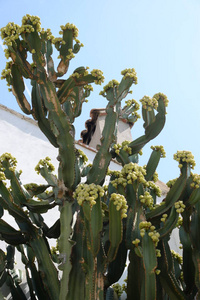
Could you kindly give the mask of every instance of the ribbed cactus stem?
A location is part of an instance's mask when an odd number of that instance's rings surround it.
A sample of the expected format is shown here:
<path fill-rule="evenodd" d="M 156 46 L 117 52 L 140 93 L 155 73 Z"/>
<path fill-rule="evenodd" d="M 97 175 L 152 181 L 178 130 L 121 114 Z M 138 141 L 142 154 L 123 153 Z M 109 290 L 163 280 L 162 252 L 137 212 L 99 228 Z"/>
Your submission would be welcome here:
<path fill-rule="evenodd" d="M 49 251 L 45 242 L 43 238 L 37 233 L 36 234 L 30 241 L 30 245 L 35 253 L 37 258 L 39 269 L 41 273 L 46 291 L 47 291 L 50 298 L 50 299 L 55 300 L 53 299 L 58 299 L 59 292 L 60 290 L 60 286 L 58 278 L 58 273 L 56 268 L 51 259 Z"/>

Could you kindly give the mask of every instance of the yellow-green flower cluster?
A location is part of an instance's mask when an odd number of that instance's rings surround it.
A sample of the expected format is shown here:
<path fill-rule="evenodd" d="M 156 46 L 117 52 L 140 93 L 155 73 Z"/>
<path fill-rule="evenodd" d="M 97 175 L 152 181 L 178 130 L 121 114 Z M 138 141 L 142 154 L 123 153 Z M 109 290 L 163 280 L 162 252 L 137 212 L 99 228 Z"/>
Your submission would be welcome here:
<path fill-rule="evenodd" d="M 16 41 L 15 40 L 19 38 L 19 30 L 20 26 L 12 22 L 9 22 L 5 27 L 1 28 L 1 36 L 2 40 L 4 40 L 3 44 L 8 46 L 12 46 L 12 43 Z"/>
<path fill-rule="evenodd" d="M 155 272 L 156 275 L 159 275 L 161 271 L 162 270 L 156 269 Z"/>
<path fill-rule="evenodd" d="M 113 147 L 115 150 L 115 152 L 118 156 L 121 148 L 121 144 L 114 144 Z"/>
<path fill-rule="evenodd" d="M 123 291 L 123 290 L 122 286 L 118 283 L 115 284 L 113 284 L 112 287 L 117 295 L 118 297 L 119 299 L 121 295 L 122 295 Z"/>
<path fill-rule="evenodd" d="M 117 178 L 115 178 L 115 179 L 111 181 L 111 183 L 113 186 L 114 188 L 115 186 L 116 190 L 118 185 L 123 185 L 121 186 L 126 187 L 127 183 L 127 180 L 125 178 L 121 177 Z"/>
<path fill-rule="evenodd" d="M 200 186 L 200 175 L 196 174 L 193 174 L 192 172 L 191 176 L 193 181 L 190 186 L 193 188 L 199 188 Z"/>
<path fill-rule="evenodd" d="M 108 190 L 108 185 L 104 185 L 103 187 L 105 192 L 109 191 Z"/>
<path fill-rule="evenodd" d="M 155 171 L 153 175 L 153 178 L 152 179 L 154 183 L 158 181 L 158 173 Z"/>
<path fill-rule="evenodd" d="M 183 259 L 181 255 L 177 253 L 173 250 L 171 250 L 171 253 L 174 258 L 177 259 L 179 264 L 182 264 L 183 263 Z"/>
<path fill-rule="evenodd" d="M 136 72 L 134 68 L 128 68 L 130 69 L 126 69 L 122 71 L 121 70 L 121 75 L 125 76 L 124 77 L 124 79 L 129 78 L 133 78 L 133 81 L 136 85 L 137 83 L 137 76 Z"/>
<path fill-rule="evenodd" d="M 83 159 L 84 165 L 88 160 L 88 158 L 82 150 L 78 149 L 79 157 Z"/>
<path fill-rule="evenodd" d="M 143 108 L 149 110 L 147 111 L 152 111 L 153 109 L 157 109 L 158 105 L 158 101 L 154 98 L 152 98 L 148 96 L 145 95 L 140 101 L 142 104 Z"/>
<path fill-rule="evenodd" d="M 181 213 L 184 212 L 185 206 L 183 203 L 184 202 L 180 200 L 176 202 L 175 203 L 174 205 L 177 213 Z"/>
<path fill-rule="evenodd" d="M 152 227 L 154 228 L 152 228 L 154 231 L 155 227 L 151 225 L 153 224 L 151 222 L 143 221 L 144 222 L 140 222 L 139 227 L 140 230 L 144 230 L 143 229 L 147 231 L 148 230 Z M 144 235 L 145 234 L 140 235 L 143 237 Z"/>
<path fill-rule="evenodd" d="M 80 45 L 80 47 L 84 47 L 83 43 L 79 42 L 81 41 L 76 38 L 74 39 L 76 43 Z"/>
<path fill-rule="evenodd" d="M 65 57 L 69 60 L 70 60 L 75 57 L 75 56 L 72 49 L 68 49 L 68 53 L 70 53 Z"/>
<path fill-rule="evenodd" d="M 183 222 L 183 218 L 179 216 L 176 226 L 176 227 L 180 228 L 178 227 L 182 226 Z"/>
<path fill-rule="evenodd" d="M 86 184 L 82 183 L 78 185 L 78 186 L 73 194 L 73 197 L 77 199 L 78 204 L 81 205 L 84 201 L 88 201 L 89 202 L 91 207 L 96 204 L 96 201 L 95 201 L 99 196 L 102 197 L 104 196 L 104 189 L 99 185 L 95 185 L 94 183 L 90 184 Z"/>
<path fill-rule="evenodd" d="M 5 56 L 8 60 L 10 56 L 10 51 L 8 49 L 4 49 L 5 55 Z"/>
<path fill-rule="evenodd" d="M 91 75 L 97 78 L 95 79 L 97 80 L 94 80 L 95 83 L 101 85 L 101 83 L 105 82 L 104 81 L 103 71 L 102 73 L 102 71 L 97 69 L 93 69 L 91 72 Z"/>
<path fill-rule="evenodd" d="M 140 242 L 140 239 L 137 239 L 136 237 L 136 239 L 132 241 L 132 245 L 133 244 L 137 247 Z"/>
<path fill-rule="evenodd" d="M 115 149 L 115 153 L 119 155 L 119 153 L 121 149 L 128 153 L 130 155 L 132 154 L 132 150 L 131 147 L 127 146 L 130 144 L 130 141 L 123 141 L 122 144 L 114 144 L 113 148 Z"/>
<path fill-rule="evenodd" d="M 162 93 L 157 93 L 152 97 L 154 98 L 158 101 L 161 97 L 162 98 L 164 102 L 166 108 L 168 105 L 169 101 L 166 95 Z"/>
<path fill-rule="evenodd" d="M 52 43 L 55 44 L 63 44 L 63 45 L 67 43 L 62 39 L 64 38 L 59 38 L 61 37 L 57 38 L 53 38 Z"/>
<path fill-rule="evenodd" d="M 134 163 L 130 162 L 132 163 L 127 164 L 123 167 L 121 171 L 122 175 L 126 177 L 127 181 L 128 184 L 132 184 L 136 180 L 141 183 L 146 183 L 145 177 L 144 176 L 146 175 L 146 171 L 145 168 L 142 167 L 135 163 Z"/>
<path fill-rule="evenodd" d="M 182 270 L 180 274 L 180 278 L 183 282 L 184 280 L 184 274 Z"/>
<path fill-rule="evenodd" d="M 102 91 L 98 94 L 103 95 L 108 91 L 106 90 L 109 90 L 111 88 L 113 88 L 119 85 L 119 82 L 116 80 L 111 80 L 108 84 L 103 87 L 103 91 Z"/>
<path fill-rule="evenodd" d="M 33 69 L 37 66 L 36 65 L 34 62 L 30 64 Z"/>
<path fill-rule="evenodd" d="M 88 166 L 86 167 L 90 167 L 90 169 L 93 165 L 94 164 L 90 163 L 86 165 Z"/>
<path fill-rule="evenodd" d="M 125 103 L 126 104 L 123 110 L 125 109 L 125 113 L 129 114 L 130 115 L 135 117 L 135 121 L 133 122 L 135 122 L 140 118 L 142 117 L 137 113 L 137 111 L 140 107 L 139 103 L 135 100 L 133 99 L 131 100 L 126 100 Z M 131 107 L 132 105 L 132 109 Z"/>
<path fill-rule="evenodd" d="M 44 158 L 46 159 L 41 159 L 38 163 L 35 168 L 35 172 L 36 170 L 37 174 L 41 174 L 40 173 L 41 168 L 46 166 L 50 172 L 51 172 L 55 170 L 55 168 L 51 162 L 50 163 L 51 159 L 48 157 Z"/>
<path fill-rule="evenodd" d="M 160 151 L 161 153 L 161 157 L 165 158 L 166 157 L 166 153 L 163 146 L 162 145 L 160 146 L 151 146 L 151 149 L 156 151 Z"/>
<path fill-rule="evenodd" d="M 44 34 L 44 37 L 45 35 L 47 40 L 51 40 L 52 42 L 52 44 L 55 39 L 53 35 L 52 34 L 51 29 L 47 28 L 45 31 L 43 27 L 42 30 L 40 32 L 41 38 Z M 58 44 L 58 42 L 56 43 L 55 44 L 56 46 Z M 62 44 L 64 42 L 65 43 L 63 40 Z M 59 42 L 59 44 L 62 43 L 60 42 Z"/>
<path fill-rule="evenodd" d="M 160 188 L 153 182 L 151 181 L 147 181 L 149 182 L 145 182 L 145 186 L 150 189 L 153 190 L 158 197 L 161 197 L 162 192 Z"/>
<path fill-rule="evenodd" d="M 168 216 L 167 214 L 163 214 L 161 220 L 161 222 L 165 223 Z"/>
<path fill-rule="evenodd" d="M 75 72 L 71 74 L 70 77 L 77 78 L 78 78 L 82 77 L 82 74 L 78 73 L 79 72 Z M 60 58 L 60 57 L 59 56 L 59 58 Z"/>
<path fill-rule="evenodd" d="M 6 66 L 4 70 L 3 68 L 1 75 L 1 79 L 6 79 L 6 77 L 11 75 L 11 69 L 12 61 L 8 61 L 10 62 L 6 62 Z"/>
<path fill-rule="evenodd" d="M 0 172 L 0 181 L 6 180 L 5 174 L 1 171 Z"/>
<path fill-rule="evenodd" d="M 183 249 L 183 246 L 180 241 L 180 244 L 179 249 Z"/>
<path fill-rule="evenodd" d="M 13 171 L 16 169 L 17 162 L 16 158 L 11 155 L 12 154 L 5 152 L 7 153 L 2 154 L 0 157 L 0 168 L 3 172 L 4 170 L 4 168 L 2 166 L 2 162 L 7 160 L 8 162 L 9 160 L 10 167 L 9 169 Z"/>
<path fill-rule="evenodd" d="M 127 283 L 127 279 L 125 279 L 124 282 L 126 282 L 126 283 L 122 284 L 122 288 L 125 293 L 127 294 Z"/>
<path fill-rule="evenodd" d="M 196 165 L 193 154 L 189 151 L 185 151 L 185 150 L 183 151 L 177 151 L 176 155 L 175 153 L 174 156 L 174 160 L 178 161 L 179 163 L 179 168 L 182 168 L 182 163 L 186 162 L 186 163 L 190 164 L 190 165 L 193 170 L 195 165 Z"/>
<path fill-rule="evenodd" d="M 141 118 L 140 114 L 139 114 L 136 112 L 132 112 L 131 115 L 133 116 L 134 114 L 135 118 L 135 121 L 133 122 L 135 122 L 139 119 Z"/>
<path fill-rule="evenodd" d="M 52 255 L 59 255 L 59 251 L 58 246 L 54 247 L 53 245 L 50 250 Z"/>
<path fill-rule="evenodd" d="M 41 32 L 41 28 L 40 24 L 41 26 L 40 20 L 37 24 L 36 22 L 38 21 L 32 21 L 34 22 L 29 21 L 32 22 L 28 24 L 28 21 L 27 23 L 22 25 L 19 29 L 18 33 L 20 34 L 23 33 L 31 33 L 35 31 L 36 30 L 37 32 Z M 49 29 L 48 29 L 49 31 L 51 30 Z M 34 16 L 33 17 L 34 19 Z"/>
<path fill-rule="evenodd" d="M 27 14 L 27 15 L 22 18 L 22 26 L 20 26 L 11 22 L 1 29 L 1 36 L 4 41 L 4 45 L 11 46 L 16 43 L 14 42 L 19 39 L 19 36 L 23 33 L 31 33 L 35 31 L 35 30 L 41 34 L 47 33 L 47 39 L 53 39 L 52 33 L 51 32 L 49 28 L 47 31 L 41 30 L 41 25 L 40 18 L 36 16 L 32 16 Z M 9 53 L 8 50 L 5 54 L 7 58 L 9 57 Z"/>
<path fill-rule="evenodd" d="M 18 34 L 25 33 L 31 33 L 35 31 L 34 27 L 31 25 L 27 25 L 29 24 L 25 25 L 24 25 L 19 29 Z"/>
<path fill-rule="evenodd" d="M 166 184 L 170 189 L 175 183 L 177 179 L 176 177 L 175 179 L 169 180 Z"/>
<path fill-rule="evenodd" d="M 112 175 L 116 177 L 123 177 L 123 174 L 122 176 L 121 171 L 111 170 L 108 168 L 107 175 L 112 176 Z"/>
<path fill-rule="evenodd" d="M 87 67 L 83 73 L 75 72 L 70 75 L 70 77 L 76 78 L 80 78 L 89 74 L 88 70 L 87 72 Z"/>
<path fill-rule="evenodd" d="M 143 155 L 143 151 L 142 150 L 144 149 L 140 149 L 138 153 L 140 156 Z"/>
<path fill-rule="evenodd" d="M 110 199 L 110 201 L 114 201 L 114 205 L 116 205 L 116 210 L 121 212 L 121 217 L 122 219 L 127 217 L 127 211 L 128 207 L 127 202 L 124 196 L 119 194 L 113 193 L 112 192 Z"/>
<path fill-rule="evenodd" d="M 93 91 L 93 87 L 90 85 L 84 85 L 84 89 L 86 90 Z"/>
<path fill-rule="evenodd" d="M 59 34 L 63 34 L 63 31 L 68 30 L 72 30 L 74 39 L 76 39 L 78 36 L 78 28 L 73 24 L 68 23 L 64 26 L 65 25 L 60 26 L 61 28 L 61 32 L 60 30 Z"/>
<path fill-rule="evenodd" d="M 125 103 L 127 107 L 129 107 L 133 105 L 134 105 L 134 109 L 135 111 L 139 110 L 140 106 L 138 102 L 134 99 L 130 99 L 132 100 L 126 100 Z"/>
<path fill-rule="evenodd" d="M 34 189 L 38 187 L 38 184 L 32 183 L 28 183 L 30 184 L 25 184 L 24 186 L 27 190 L 29 189 L 31 189 L 29 190 Z"/>
<path fill-rule="evenodd" d="M 158 249 L 156 249 L 156 255 L 157 257 L 161 257 L 161 251 Z"/>
<path fill-rule="evenodd" d="M 143 221 L 145 222 L 140 222 L 139 226 L 141 238 L 142 237 L 145 235 L 145 231 L 149 233 L 148 234 L 151 238 L 155 245 L 156 247 L 159 241 L 160 234 L 155 230 L 155 226 L 154 225 L 153 227 L 151 222 Z"/>
<path fill-rule="evenodd" d="M 154 203 L 153 198 L 148 191 L 145 191 L 144 195 L 140 195 L 139 198 L 141 203 L 148 207 L 151 207 L 153 204 Z"/>
<path fill-rule="evenodd" d="M 39 31 L 41 30 L 41 25 L 40 18 L 37 16 L 32 16 L 28 14 L 22 18 L 22 25 L 30 25 L 28 24 L 36 25 L 36 30 Z"/>
<path fill-rule="evenodd" d="M 102 210 L 101 208 L 102 213 L 102 217 L 105 217 L 106 213 L 108 214 L 108 207 L 106 203 L 102 201 L 101 203 L 102 205 Z M 105 192 L 105 189 L 104 190 Z"/>

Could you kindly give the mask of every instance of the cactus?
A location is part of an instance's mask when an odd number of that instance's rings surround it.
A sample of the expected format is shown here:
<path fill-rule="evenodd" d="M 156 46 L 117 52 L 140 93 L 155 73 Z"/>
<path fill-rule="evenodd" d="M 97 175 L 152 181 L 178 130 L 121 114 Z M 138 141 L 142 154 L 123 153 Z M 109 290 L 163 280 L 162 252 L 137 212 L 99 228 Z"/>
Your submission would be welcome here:
<path fill-rule="evenodd" d="M 77 68 L 67 79 L 61 78 L 67 73 L 70 61 L 83 46 L 77 38 L 79 30 L 71 23 L 61 27 L 61 38 L 54 38 L 49 30 L 41 29 L 39 17 L 27 15 L 22 20 L 22 26 L 11 23 L 1 29 L 1 36 L 7 48 L 5 52 L 6 57 L 10 59 L 2 73 L 2 78 L 7 81 L 22 111 L 36 120 L 40 129 L 59 152 L 59 165 L 56 176 L 49 158 L 40 161 L 35 170 L 46 180 L 46 184 L 22 184 L 15 160 L 8 152 L 0 156 L 0 215 L 3 216 L 5 209 L 14 219 L 19 229 L 14 228 L 5 221 L 0 218 L 0 236 L 8 245 L 6 254 L 0 249 L 0 287 L 6 282 L 14 299 L 25 299 L 19 278 L 15 276 L 13 263 L 15 247 L 20 253 L 25 270 L 31 299 L 69 300 L 74 299 L 120 299 L 123 289 L 129 299 L 198 299 L 200 295 L 200 246 L 198 233 L 200 216 L 200 176 L 191 172 L 195 163 L 192 154 L 187 151 L 178 151 L 173 158 L 178 161 L 180 169 L 180 177 L 168 183 L 170 189 L 165 199 L 160 204 L 156 202 L 162 193 L 156 184 L 158 178 L 156 171 L 160 158 L 166 156 L 162 146 L 152 146 L 152 153 L 146 166 L 142 167 L 138 163 L 142 148 L 160 133 L 165 123 L 166 107 L 168 103 L 167 97 L 160 92 L 151 97 L 145 96 L 141 99 L 144 134 L 133 141 L 116 144 L 118 120 L 122 118 L 133 124 L 137 121 L 139 105 L 135 100 L 126 100 L 124 108 L 121 101 L 131 93 L 130 89 L 133 84 L 138 84 L 135 69 L 124 69 L 120 83 L 115 80 L 109 82 L 100 94 L 107 99 L 106 116 L 102 137 L 92 164 L 88 165 L 83 153 L 76 149 L 74 121 L 82 113 L 82 106 L 92 90 L 91 83 L 101 84 L 104 79 L 102 72 L 96 69 L 90 72 L 84 67 Z M 183 249 L 183 258 L 170 250 L 169 243 L 170 236 L 175 228 L 178 228 Z M 51 228 L 47 226 L 42 215 L 57 206 L 60 212 L 60 217 Z M 30 79 L 32 87 L 31 104 L 24 95 L 24 79 Z M 125 270 L 127 258 L 129 257 L 126 285 L 120 287 L 117 283 Z M 112 171 L 108 169 L 111 159 L 118 161 L 122 167 L 121 171 Z M 55 69 L 52 54 L 55 49 L 59 52 L 57 70 Z M 50 249 L 49 239 L 57 239 L 57 247 Z M 105 176 L 110 180 L 107 188 L 105 185 Z"/>

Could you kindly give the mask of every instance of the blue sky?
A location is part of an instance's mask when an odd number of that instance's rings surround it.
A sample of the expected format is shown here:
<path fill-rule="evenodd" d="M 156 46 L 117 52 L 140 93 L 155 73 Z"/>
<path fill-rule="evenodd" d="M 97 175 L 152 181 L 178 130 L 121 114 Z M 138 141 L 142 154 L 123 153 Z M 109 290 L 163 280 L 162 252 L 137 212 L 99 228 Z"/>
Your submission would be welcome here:
<path fill-rule="evenodd" d="M 126 68 L 135 68 L 138 76 L 138 85 L 134 86 L 132 97 L 138 101 L 145 95 L 153 96 L 156 92 L 161 92 L 167 95 L 169 100 L 167 119 L 165 127 L 159 136 L 148 144 L 143 150 L 144 154 L 141 160 L 141 164 L 145 164 L 149 157 L 151 145 L 163 145 L 167 154 L 166 158 L 161 160 L 158 170 L 159 178 L 165 182 L 178 176 L 179 172 L 177 164 L 173 159 L 173 154 L 178 150 L 189 150 L 194 154 L 196 162 L 195 173 L 200 173 L 200 141 L 199 137 L 200 121 L 200 17 L 200 0 L 126 0 L 122 1 L 116 0 L 99 1 L 85 0 L 70 1 L 66 0 L 42 0 L 28 1 L 0 0 L 0 28 L 12 21 L 20 25 L 22 17 L 27 14 L 40 16 L 43 28 L 51 28 L 54 36 L 58 36 L 60 25 L 64 25 L 68 22 L 73 23 L 79 28 L 79 38 L 84 46 L 71 63 L 69 74 L 77 67 L 84 66 L 101 69 L 104 73 L 105 79 L 105 84 L 112 79 L 121 80 L 120 71 Z M 98 95 L 102 87 L 94 86 L 94 92 L 89 98 L 89 102 L 84 105 L 82 117 L 76 122 L 77 140 L 80 136 L 80 132 L 84 129 L 84 123 L 89 117 L 89 111 L 93 108 L 101 108 L 107 106 L 104 98 Z M 20 111 L 12 94 L 8 93 L 5 80 L 0 80 L 0 103 L 5 105 L 15 110 Z M 140 119 L 134 126 L 132 130 L 133 137 L 136 138 L 143 134 L 142 122 Z M 2 47 L 0 47 L 0 69 L 5 68 L 5 59 Z"/>

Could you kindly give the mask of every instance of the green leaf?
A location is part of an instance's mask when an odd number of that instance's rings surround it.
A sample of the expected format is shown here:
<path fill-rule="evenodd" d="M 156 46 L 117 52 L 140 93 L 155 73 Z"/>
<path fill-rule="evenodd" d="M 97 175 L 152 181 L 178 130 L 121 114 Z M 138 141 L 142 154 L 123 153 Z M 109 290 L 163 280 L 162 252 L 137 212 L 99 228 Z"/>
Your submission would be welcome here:
<path fill-rule="evenodd" d="M 6 255 L 0 248 L 0 275 L 1 275 L 5 268 L 6 264 Z"/>
<path fill-rule="evenodd" d="M 56 73 L 54 69 L 54 64 L 53 60 L 51 56 L 53 52 L 52 42 L 51 40 L 47 40 L 46 47 L 46 57 L 47 65 L 47 69 L 50 79 L 50 80 L 54 82 L 57 78 Z"/>
<path fill-rule="evenodd" d="M 49 121 L 46 117 L 45 107 L 41 96 L 39 86 L 36 81 L 32 80 L 31 82 L 32 86 L 32 91 L 31 96 L 33 109 L 32 113 L 34 118 L 38 121 L 38 125 L 41 130 L 45 135 L 54 147 L 58 147 L 58 146 L 55 135 L 54 134 L 51 128 L 50 122 Z"/>
<path fill-rule="evenodd" d="M 158 216 L 164 213 L 177 201 L 178 201 L 185 187 L 187 176 L 186 172 L 177 179 L 175 183 L 170 190 L 166 196 L 164 204 L 159 206 L 146 214 L 147 219 L 150 219 L 156 216 Z"/>
<path fill-rule="evenodd" d="M 144 127 L 146 130 L 147 126 L 148 126 L 155 121 L 155 113 L 153 109 L 150 111 L 148 111 L 148 107 L 146 110 L 143 106 L 142 108 L 142 114 L 144 122 L 143 128 Z"/>
<path fill-rule="evenodd" d="M 29 208 L 28 209 L 32 212 L 39 213 L 46 213 L 48 210 L 53 208 L 57 204 L 53 203 L 49 203 L 49 201 L 47 200 L 40 201 L 32 200 L 32 199 L 27 201 L 25 206 Z"/>
<path fill-rule="evenodd" d="M 101 204 L 101 200 L 99 197 L 97 200 L 96 198 L 96 203 L 97 204 L 93 205 L 91 212 L 91 222 L 90 226 L 91 234 L 91 250 L 94 257 L 96 257 L 99 251 L 100 247 L 100 234 L 102 230 L 103 225 L 102 208 Z"/>
<path fill-rule="evenodd" d="M 19 225 L 20 227 L 20 222 L 26 224 L 27 224 L 27 229 L 29 232 L 31 224 L 29 220 L 29 219 L 25 213 L 19 206 L 15 205 L 14 206 L 14 202 L 13 198 L 7 189 L 3 182 L 0 182 L 0 195 L 1 193 L 2 197 L 0 197 L 0 203 L 3 208 L 8 210 L 11 215 L 15 218 L 18 223 L 19 221 Z"/>
<path fill-rule="evenodd" d="M 145 179 L 148 181 L 152 180 L 152 178 L 155 172 L 161 157 L 161 152 L 156 150 L 153 150 L 146 167 L 146 174 Z"/>
<path fill-rule="evenodd" d="M 131 249 L 129 253 L 129 258 L 130 262 L 128 266 L 127 288 L 127 299 L 132 299 L 134 294 L 134 298 L 136 299 L 140 299 L 141 291 L 141 284 L 144 277 L 144 270 L 142 266 L 142 261 L 141 257 L 138 257 L 133 249 Z"/>
<path fill-rule="evenodd" d="M 116 206 L 113 201 L 110 201 L 109 206 L 109 235 L 110 245 L 107 256 L 108 261 L 110 262 L 115 259 L 120 244 L 122 240 L 123 234 L 123 228 L 121 216 L 121 212 L 120 210 L 116 210 Z"/>
<path fill-rule="evenodd" d="M 11 67 L 11 71 L 13 79 L 13 89 L 12 89 L 14 96 L 15 96 L 19 106 L 24 113 L 29 115 L 30 113 L 31 115 L 31 107 L 24 94 L 25 88 L 23 78 L 16 64 L 13 64 Z"/>
<path fill-rule="evenodd" d="M 200 188 L 196 188 L 198 189 L 194 189 L 191 194 L 189 198 L 185 203 L 188 205 L 192 205 L 190 206 L 194 205 L 200 201 Z"/>
<path fill-rule="evenodd" d="M 59 147 L 59 155 L 60 159 L 59 174 L 61 175 L 66 187 L 70 188 L 73 184 L 75 176 L 75 159 L 76 161 L 74 146 L 74 139 L 72 131 L 72 126 L 68 120 L 66 115 L 63 111 L 57 97 L 54 85 L 48 81 L 43 87 L 41 84 L 41 91 L 44 101 L 46 107 L 49 111 L 49 119 L 51 123 L 51 127 L 53 131 L 56 136 Z"/>
<path fill-rule="evenodd" d="M 58 90 L 57 92 L 57 96 L 60 102 L 60 103 L 64 103 L 67 99 L 75 86 L 74 78 L 70 77 L 68 79 L 64 81 L 64 82 Z"/>
<path fill-rule="evenodd" d="M 134 82 L 135 80 L 134 78 L 130 78 L 130 77 L 125 78 L 123 77 L 119 85 L 117 90 L 118 90 L 117 94 L 118 102 L 119 102 L 124 98 L 126 97 L 128 93 L 130 88 Z"/>
<path fill-rule="evenodd" d="M 87 178 L 87 183 L 92 183 L 99 184 L 104 180 L 107 169 L 109 164 L 112 157 L 110 153 L 109 152 L 110 147 L 114 140 L 114 134 L 117 115 L 114 111 L 112 105 L 111 107 L 109 103 L 106 110 L 107 113 L 105 121 L 104 129 L 103 129 L 100 148 L 99 148 L 97 153 L 93 161 L 93 163 L 92 167 L 89 172 Z"/>
<path fill-rule="evenodd" d="M 145 277 L 143 280 L 145 281 L 144 285 L 145 291 L 144 295 L 145 295 L 144 299 L 156 299 L 156 279 L 155 270 L 157 266 L 157 262 L 155 245 L 154 244 L 150 236 L 146 233 L 145 234 L 142 240 L 143 260 L 143 265 L 145 272 Z"/>
<path fill-rule="evenodd" d="M 124 271 L 126 265 L 127 255 L 127 250 L 125 242 L 125 233 L 123 236 L 123 239 L 119 246 L 119 247 L 115 260 L 109 263 L 108 267 L 107 276 L 108 284 L 111 285 L 116 282 L 120 279 Z"/>
<path fill-rule="evenodd" d="M 22 243 L 25 243 L 27 239 L 23 236 L 21 232 L 15 229 L 6 222 L 4 220 L 0 219 L 0 233 L 2 237 L 6 242 L 7 243 L 13 245 L 18 245 Z"/>
<path fill-rule="evenodd" d="M 69 279 L 69 289 L 67 297 L 67 300 L 82 299 L 86 299 L 84 298 L 85 292 L 85 274 L 82 267 L 83 263 L 83 255 L 82 251 L 83 247 L 83 224 L 81 218 L 80 220 L 80 215 L 78 215 L 74 230 L 73 238 L 76 242 L 76 243 L 72 249 L 72 257 L 71 255 L 72 263 L 72 268 L 70 272 Z"/>
<path fill-rule="evenodd" d="M 13 196 L 14 195 L 13 199 L 16 204 L 20 206 L 22 206 L 25 202 L 26 204 L 27 199 L 29 199 L 31 198 L 29 194 L 26 190 L 21 183 L 19 179 L 19 174 L 11 169 L 10 170 L 11 166 L 8 160 L 4 160 L 2 163 L 2 165 L 4 168 L 5 169 L 4 172 L 7 179 L 10 179 L 12 191 Z"/>
<path fill-rule="evenodd" d="M 161 238 L 171 233 L 171 232 L 176 226 L 178 219 L 179 215 L 176 211 L 175 207 L 173 206 L 170 212 L 170 214 L 167 218 L 166 222 L 165 222 L 163 227 L 161 227 L 158 231 L 160 235 L 160 239 Z"/>
<path fill-rule="evenodd" d="M 143 146 L 151 140 L 153 139 L 160 133 L 164 126 L 165 122 L 165 104 L 163 99 L 161 97 L 158 101 L 158 106 L 157 110 L 158 112 L 155 117 L 156 118 L 149 118 L 148 123 L 146 117 L 145 120 L 144 126 L 145 128 L 145 135 L 142 136 L 138 138 L 129 144 L 129 148 L 130 146 L 132 149 L 132 153 L 138 153 L 143 147 Z"/>
<path fill-rule="evenodd" d="M 46 290 L 48 294 L 50 299 L 55 300 L 53 299 L 58 299 L 60 290 L 60 283 L 59 283 L 57 270 L 50 256 L 49 251 L 49 245 L 48 247 L 46 241 L 41 235 L 41 234 L 40 230 L 35 230 L 35 234 L 32 234 L 32 236 L 30 240 L 29 239 L 29 243 L 37 259 L 39 272 L 40 272 L 42 276 L 41 277 Z"/>
<path fill-rule="evenodd" d="M 60 254 L 61 264 L 58 268 L 63 271 L 62 276 L 62 278 L 60 284 L 60 289 L 59 298 L 57 294 L 57 299 L 66 299 L 69 289 L 69 275 L 72 267 L 70 258 L 73 245 L 73 241 L 70 241 L 70 236 L 72 232 L 71 224 L 72 222 L 72 203 L 66 201 L 61 209 L 60 225 L 61 233 L 61 234 L 58 241 L 58 246 Z"/>
<path fill-rule="evenodd" d="M 12 270 L 14 269 L 14 259 L 15 251 L 15 247 L 11 245 L 8 245 L 6 248 L 7 252 L 6 259 L 7 261 L 6 268 Z"/>
<path fill-rule="evenodd" d="M 159 242 L 159 248 L 161 251 L 161 259 L 158 260 L 158 267 L 161 271 L 159 275 L 158 274 L 161 283 L 164 289 L 171 299 L 176 300 L 185 300 L 185 296 L 176 279 L 173 267 L 173 262 L 171 252 L 168 244 L 166 240 L 166 239 Z"/>

